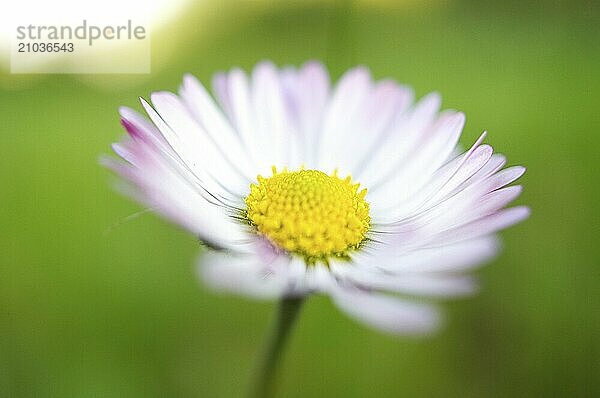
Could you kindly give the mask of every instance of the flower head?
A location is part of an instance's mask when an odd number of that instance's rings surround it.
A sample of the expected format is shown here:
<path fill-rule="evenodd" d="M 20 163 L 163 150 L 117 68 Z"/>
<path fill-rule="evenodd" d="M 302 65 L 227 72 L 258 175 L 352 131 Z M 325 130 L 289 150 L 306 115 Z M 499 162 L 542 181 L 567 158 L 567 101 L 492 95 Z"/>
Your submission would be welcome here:
<path fill-rule="evenodd" d="M 307 265 L 319 262 L 327 263 L 329 257 L 347 257 L 352 250 L 357 249 L 366 238 L 370 227 L 369 206 L 365 199 L 367 189 L 358 190 L 359 184 L 352 184 L 350 177 L 341 180 L 336 174 L 329 175 L 317 170 L 303 170 L 279 173 L 274 168 L 272 177 L 266 178 L 258 176 L 258 184 L 252 184 L 250 193 L 246 199 L 246 217 L 255 228 L 257 233 L 266 237 L 278 247 L 289 253 L 303 256 Z"/>
<path fill-rule="evenodd" d="M 161 91 L 151 95 L 152 105 L 141 99 L 149 120 L 129 108 L 121 108 L 122 123 L 131 137 L 113 146 L 123 161 L 109 160 L 108 165 L 130 183 L 130 194 L 159 213 L 191 231 L 212 248 L 200 261 L 203 278 L 215 288 L 262 298 L 274 298 L 321 293 L 330 295 L 341 310 L 370 325 L 394 333 L 426 332 L 438 325 L 438 312 L 432 304 L 406 299 L 401 295 L 430 298 L 468 294 L 474 290 L 474 281 L 463 273 L 489 259 L 499 250 L 495 232 L 525 219 L 530 211 L 525 207 L 503 208 L 520 194 L 521 186 L 507 186 L 525 173 L 522 166 L 503 168 L 507 160 L 482 143 L 485 133 L 463 154 L 456 148 L 465 120 L 464 114 L 453 111 L 440 112 L 440 97 L 432 93 L 414 104 L 411 90 L 390 80 L 374 82 L 367 69 L 360 67 L 350 70 L 332 87 L 326 70 L 320 63 L 310 62 L 299 68 L 278 69 L 270 63 L 257 64 L 250 77 L 238 69 L 214 76 L 214 98 L 193 76 L 185 76 L 179 95 Z"/>

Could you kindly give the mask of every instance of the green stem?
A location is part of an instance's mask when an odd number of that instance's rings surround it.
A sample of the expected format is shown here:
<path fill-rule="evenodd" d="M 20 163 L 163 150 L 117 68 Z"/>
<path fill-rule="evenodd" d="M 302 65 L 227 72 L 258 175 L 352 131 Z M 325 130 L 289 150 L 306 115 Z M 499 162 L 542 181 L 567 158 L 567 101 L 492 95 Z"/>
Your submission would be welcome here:
<path fill-rule="evenodd" d="M 271 335 L 266 344 L 259 368 L 255 375 L 255 379 L 248 398 L 270 398 L 274 396 L 279 361 L 282 355 L 282 352 L 288 337 L 304 301 L 304 297 L 294 297 L 292 298 L 284 298 L 280 301 L 275 325 Z"/>

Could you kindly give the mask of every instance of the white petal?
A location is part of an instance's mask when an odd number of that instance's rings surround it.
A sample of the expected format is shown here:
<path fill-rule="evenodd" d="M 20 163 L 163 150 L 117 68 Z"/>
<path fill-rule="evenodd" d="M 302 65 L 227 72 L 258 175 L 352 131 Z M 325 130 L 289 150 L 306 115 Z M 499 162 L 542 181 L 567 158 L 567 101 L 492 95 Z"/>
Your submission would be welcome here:
<path fill-rule="evenodd" d="M 172 149 L 172 157 L 162 155 L 164 161 L 175 161 L 181 172 L 187 175 L 190 180 L 195 179 L 199 185 L 213 193 L 218 193 L 231 202 L 239 202 L 241 197 L 246 196 L 242 193 L 237 191 L 243 190 L 242 186 L 235 187 L 231 184 L 227 184 L 213 175 L 215 171 L 214 169 L 210 173 L 206 170 L 204 158 L 190 151 L 190 148 L 181 141 L 177 135 L 155 110 L 142 98 L 140 98 L 142 104 L 152 121 L 157 127 L 168 144 Z M 208 157 L 219 156 L 212 151 Z M 199 158 L 202 162 L 198 162 Z M 161 161 L 161 159 L 156 160 Z"/>
<path fill-rule="evenodd" d="M 256 177 L 256 173 L 244 149 L 241 145 L 240 138 L 222 112 L 217 106 L 204 87 L 194 76 L 188 74 L 184 77 L 184 81 L 179 93 L 186 103 L 190 112 L 221 151 L 226 151 L 229 159 L 233 159 L 236 163 L 237 169 L 241 171 L 247 179 L 252 179 Z"/>
<path fill-rule="evenodd" d="M 517 185 L 496 190 L 484 196 L 475 202 L 475 205 L 461 216 L 455 218 L 463 223 L 475 220 L 494 213 L 505 207 L 517 198 L 522 193 L 522 186 Z"/>
<path fill-rule="evenodd" d="M 485 165 L 475 173 L 472 177 L 465 181 L 466 184 L 473 184 L 485 179 L 497 172 L 506 164 L 506 158 L 503 154 L 494 153 Z"/>
<path fill-rule="evenodd" d="M 319 292 L 326 293 L 330 291 L 331 287 L 336 285 L 336 282 L 333 277 L 329 269 L 322 264 L 317 264 L 307 267 L 306 268 L 305 283 L 306 289 Z"/>
<path fill-rule="evenodd" d="M 267 174 L 273 164 L 268 155 L 274 150 L 270 142 L 265 143 L 261 140 L 257 140 L 256 131 L 256 117 L 253 105 L 250 82 L 246 74 L 241 69 L 233 69 L 228 75 L 226 81 L 226 93 L 224 96 L 228 102 L 228 115 L 230 119 L 241 139 L 243 145 L 248 151 L 253 163 L 257 165 L 257 170 L 258 174 Z"/>
<path fill-rule="evenodd" d="M 452 244 L 432 247 L 418 247 L 410 250 L 397 246 L 387 247 L 383 246 L 371 253 L 357 253 L 353 258 L 353 262 L 361 269 L 377 268 L 393 274 L 402 275 L 413 273 L 439 273 L 462 272 L 484 264 L 493 258 L 499 250 L 500 244 L 496 236 L 491 235 L 476 239 L 468 240 Z"/>
<path fill-rule="evenodd" d="M 291 119 L 284 95 L 282 84 L 278 71 L 272 63 L 262 62 L 255 67 L 252 77 L 252 92 L 253 110 L 256 116 L 255 137 L 256 142 L 261 148 L 270 145 L 271 149 L 268 159 L 270 163 L 266 167 L 274 165 L 281 167 L 299 167 L 291 162 L 292 154 L 297 152 L 296 148 L 300 146 L 300 138 Z"/>
<path fill-rule="evenodd" d="M 390 204 L 385 202 L 381 203 L 374 201 L 371 196 L 368 197 L 372 204 L 373 222 L 381 225 L 398 222 L 409 217 L 413 217 L 437 203 L 434 199 L 448 194 L 452 189 L 461 184 L 488 161 L 493 151 L 489 145 L 479 145 L 485 137 L 485 131 L 466 153 L 455 158 L 439 169 L 422 189 L 416 191 L 409 186 L 405 188 L 408 193 L 406 198 L 402 199 L 397 193 L 391 191 L 387 193 L 398 199 L 392 208 L 385 208 Z"/>
<path fill-rule="evenodd" d="M 129 148 L 131 146 L 124 143 L 113 143 L 111 146 L 114 152 L 124 160 L 131 164 L 135 166 L 139 166 L 137 162 L 135 153 Z"/>
<path fill-rule="evenodd" d="M 391 208 L 404 198 L 409 197 L 412 189 L 417 189 L 425 184 L 442 164 L 446 162 L 457 143 L 465 121 L 463 113 L 446 113 L 441 116 L 436 125 L 432 127 L 431 136 L 426 139 L 419 148 L 406 159 L 404 167 L 399 168 L 389 179 L 374 187 L 370 187 L 369 200 L 376 204 L 380 208 Z"/>
<path fill-rule="evenodd" d="M 284 71 L 282 76 L 286 89 L 286 94 L 290 108 L 301 137 L 302 147 L 298 159 L 302 163 L 309 169 L 318 167 L 316 162 L 319 138 L 321 132 L 326 105 L 329 99 L 330 89 L 329 74 L 323 65 L 317 62 L 308 62 L 298 71 Z"/>
<path fill-rule="evenodd" d="M 346 72 L 337 85 L 327 109 L 323 127 L 323 132 L 320 138 L 318 161 L 319 168 L 327 173 L 337 168 L 345 175 L 350 172 L 349 162 L 352 163 L 353 159 L 348 159 L 347 154 L 339 150 L 339 145 L 346 139 L 345 135 L 352 125 L 355 116 L 360 114 L 361 107 L 370 92 L 372 83 L 369 71 L 363 67 L 357 67 Z"/>
<path fill-rule="evenodd" d="M 166 169 L 170 173 L 175 173 L 188 184 L 199 192 L 208 202 L 224 204 L 235 207 L 241 205 L 241 198 L 237 195 L 233 194 L 222 186 L 216 184 L 203 173 L 201 179 L 198 173 L 194 173 L 157 131 L 152 131 L 139 124 L 123 117 L 122 122 L 131 136 L 132 140 L 126 140 L 119 144 L 114 145 L 114 151 L 131 164 L 140 169 L 137 173 L 144 173 L 144 165 L 149 162 L 156 162 L 158 165 L 150 165 L 149 168 L 157 167 Z"/>
<path fill-rule="evenodd" d="M 500 171 L 487 178 L 483 184 L 482 182 L 483 189 L 481 190 L 487 193 L 503 187 L 515 181 L 521 177 L 526 171 L 525 167 L 521 166 L 513 166 Z"/>
<path fill-rule="evenodd" d="M 201 186 L 194 183 L 184 170 L 175 168 L 162 154 L 154 152 L 149 148 L 142 145 L 133 146 L 130 156 L 134 156 L 134 165 L 117 164 L 113 169 L 125 179 L 132 183 L 136 190 L 135 198 L 175 222 L 196 234 L 204 241 L 218 247 L 231 248 L 244 243 L 248 238 L 245 227 L 230 216 L 231 210 L 223 203 L 223 199 L 213 194 L 213 196 Z"/>
<path fill-rule="evenodd" d="M 475 222 L 493 215 L 514 200 L 521 192 L 521 186 L 496 189 L 503 184 L 512 182 L 522 174 L 524 169 L 520 167 L 515 167 L 495 174 L 482 181 L 474 182 L 470 185 L 461 183 L 462 190 L 455 192 L 461 188 L 454 189 L 450 195 L 431 205 L 424 206 L 410 216 L 391 223 L 380 223 L 374 225 L 374 230 L 382 233 L 380 241 L 390 244 L 400 244 L 404 247 L 419 244 L 447 243 L 446 239 L 452 234 L 448 231 L 462 231 L 461 226 Z M 437 239 L 443 237 L 442 241 Z"/>
<path fill-rule="evenodd" d="M 428 199 L 424 207 L 428 204 L 434 204 L 453 194 L 455 192 L 465 186 L 469 180 L 489 163 L 493 153 L 493 148 L 488 145 L 482 145 L 477 147 L 469 157 L 441 187 L 437 191 L 432 197 Z M 435 184 L 434 180 L 431 185 Z"/>
<path fill-rule="evenodd" d="M 437 242 L 451 243 L 474 238 L 486 235 L 509 227 L 527 218 L 530 214 L 529 208 L 524 206 L 509 208 L 488 216 L 461 226 L 444 231 L 435 236 L 434 241 Z"/>
<path fill-rule="evenodd" d="M 404 222 L 399 226 L 402 228 L 411 227 L 419 232 L 422 237 L 430 235 L 466 224 L 497 212 L 514 200 L 519 196 L 522 190 L 522 186 L 513 186 L 497 190 L 481 196 L 473 193 L 472 190 L 465 190 L 451 198 L 440 203 L 433 208 L 414 217 L 410 221 Z M 388 229 L 393 231 L 393 228 Z"/>
<path fill-rule="evenodd" d="M 361 290 L 355 288 L 337 287 L 331 291 L 332 299 L 339 308 L 351 317 L 369 326 L 385 332 L 397 334 L 419 334 L 431 332 L 438 328 L 440 324 L 439 313 L 430 305 L 407 302 L 387 295 Z"/>
<path fill-rule="evenodd" d="M 374 264 L 368 269 L 365 267 L 354 267 L 349 264 L 344 264 L 336 268 L 335 273 L 343 278 L 343 280 L 364 289 L 371 290 L 381 290 L 409 295 L 416 295 L 432 297 L 448 297 L 461 296 L 473 294 L 476 290 L 476 285 L 473 279 L 468 276 L 441 275 L 413 273 L 405 273 L 398 275 L 380 270 L 376 269 Z"/>
<path fill-rule="evenodd" d="M 273 67 L 269 64 L 265 63 L 257 65 L 251 81 L 240 69 L 233 69 L 225 79 L 216 80 L 217 85 L 223 85 L 227 87 L 217 89 L 221 91 L 226 89 L 226 93 L 218 95 L 224 98 L 228 105 L 226 109 L 229 117 L 240 137 L 243 144 L 257 168 L 255 173 L 269 176 L 272 165 L 281 168 L 286 166 L 286 161 L 290 156 L 291 151 L 289 147 L 291 136 L 288 129 L 292 127 L 291 123 L 287 123 L 279 79 Z"/>
<path fill-rule="evenodd" d="M 288 280 L 279 273 L 272 270 L 289 265 L 289 258 L 285 256 L 278 256 L 266 264 L 261 261 L 260 257 L 252 254 L 246 255 L 237 255 L 225 252 L 209 251 L 200 257 L 199 268 L 203 280 L 213 289 L 230 293 L 246 295 L 256 298 L 267 299 L 272 299 L 284 296 L 288 287 Z"/>
<path fill-rule="evenodd" d="M 518 185 L 499 189 L 488 193 L 490 185 L 479 184 L 464 190 L 437 205 L 429 211 L 420 215 L 416 219 L 420 224 L 425 225 L 425 229 L 435 233 L 462 225 L 492 214 L 497 212 L 517 198 L 522 191 L 522 187 Z"/>
<path fill-rule="evenodd" d="M 212 82 L 213 91 L 218 103 L 221 107 L 231 122 L 233 122 L 232 116 L 233 112 L 232 100 L 229 94 L 229 78 L 228 74 L 223 72 L 219 72 L 214 75 Z"/>
<path fill-rule="evenodd" d="M 227 155 L 227 148 L 219 148 L 210 138 L 208 134 L 199 123 L 195 121 L 180 99 L 174 94 L 166 92 L 156 92 L 151 95 L 152 101 L 161 118 L 169 128 L 162 128 L 158 126 L 164 137 L 193 171 L 211 176 L 215 182 L 226 185 L 228 189 L 242 196 L 247 192 L 248 179 L 243 177 L 234 159 L 230 159 Z"/>
<path fill-rule="evenodd" d="M 342 140 L 338 143 L 336 150 L 344 159 L 351 175 L 357 175 L 367 162 L 370 162 L 372 154 L 377 148 L 385 135 L 391 134 L 396 120 L 405 112 L 412 100 L 412 91 L 388 79 L 374 84 L 361 106 L 360 111 L 355 114 L 347 116 L 348 127 Z"/>
<path fill-rule="evenodd" d="M 434 121 L 442 101 L 438 93 L 430 93 L 419 101 L 412 110 L 400 114 L 394 124 L 394 126 L 381 142 L 379 147 L 374 150 L 369 161 L 356 177 L 360 181 L 370 188 L 386 180 L 399 169 L 403 162 L 410 153 L 414 152 L 415 147 L 421 139 L 427 128 Z"/>

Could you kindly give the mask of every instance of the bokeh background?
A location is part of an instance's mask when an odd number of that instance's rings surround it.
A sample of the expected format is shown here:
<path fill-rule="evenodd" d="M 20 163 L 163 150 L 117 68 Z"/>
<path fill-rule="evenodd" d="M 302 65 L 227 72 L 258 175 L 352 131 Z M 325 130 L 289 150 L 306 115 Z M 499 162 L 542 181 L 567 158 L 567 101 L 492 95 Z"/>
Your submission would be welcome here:
<path fill-rule="evenodd" d="M 97 160 L 122 133 L 116 110 L 122 104 L 140 109 L 137 98 L 159 89 L 176 90 L 184 73 L 191 72 L 207 83 L 215 71 L 237 66 L 249 69 L 259 60 L 272 59 L 279 65 L 298 65 L 309 59 L 323 59 L 335 78 L 355 63 L 368 65 L 377 78 L 391 77 L 413 86 L 419 97 L 434 89 L 443 93 L 444 107 L 465 110 L 468 120 L 461 142 L 467 146 L 486 128 L 489 142 L 513 164 L 526 164 L 525 190 L 518 202 L 530 205 L 534 213 L 528 221 L 502 233 L 506 249 L 498 259 L 478 272 L 484 289 L 477 297 L 443 303 L 449 319 L 445 328 L 432 338 L 396 338 L 368 330 L 341 315 L 324 296 L 309 299 L 282 366 L 281 397 L 599 397 L 599 257 L 600 45 L 600 8 L 592 1 L 579 2 L 421 1 L 369 1 L 345 2 L 208 1 L 189 4 L 153 32 L 153 73 L 146 76 L 11 75 L 3 68 L 0 75 L 0 397 L 242 397 L 275 304 L 213 294 L 197 280 L 193 264 L 201 249 L 193 237 L 149 213 L 128 219 L 142 208 L 113 192 L 110 173 L 99 166 Z"/>

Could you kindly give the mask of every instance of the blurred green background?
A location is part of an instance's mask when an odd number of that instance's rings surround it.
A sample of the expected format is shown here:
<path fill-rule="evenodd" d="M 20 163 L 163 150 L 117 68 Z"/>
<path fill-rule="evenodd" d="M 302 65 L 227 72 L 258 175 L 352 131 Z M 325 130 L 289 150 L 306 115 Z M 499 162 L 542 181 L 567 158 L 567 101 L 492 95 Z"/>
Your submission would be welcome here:
<path fill-rule="evenodd" d="M 445 328 L 431 339 L 396 338 L 368 330 L 339 313 L 324 296 L 309 299 L 282 366 L 281 397 L 599 397 L 599 319 L 598 284 L 600 101 L 600 9 L 591 2 L 497 2 L 432 0 L 396 2 L 211 2 L 189 5 L 178 18 L 153 33 L 153 74 L 146 76 L 11 75 L 0 71 L 0 397 L 242 397 L 275 304 L 213 294 L 197 281 L 193 264 L 200 248 L 193 237 L 149 213 L 129 222 L 119 222 L 142 208 L 111 190 L 112 176 L 96 162 L 122 134 L 116 110 L 122 104 L 140 109 L 137 97 L 161 89 L 176 90 L 184 73 L 191 72 L 207 83 L 214 72 L 238 65 L 247 69 L 263 58 L 297 66 L 308 59 L 323 59 L 335 78 L 355 63 L 368 65 L 377 78 L 393 77 L 414 87 L 419 97 L 435 89 L 443 94 L 444 107 L 465 110 L 468 120 L 461 142 L 468 146 L 484 128 L 489 131 L 488 141 L 513 164 L 526 164 L 525 190 L 518 202 L 530 205 L 534 213 L 528 221 L 503 233 L 505 251 L 495 262 L 478 272 L 484 289 L 477 297 L 442 303 L 449 319 Z"/>

